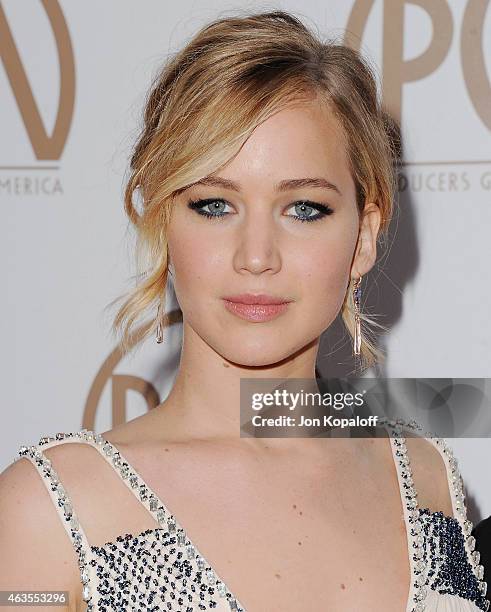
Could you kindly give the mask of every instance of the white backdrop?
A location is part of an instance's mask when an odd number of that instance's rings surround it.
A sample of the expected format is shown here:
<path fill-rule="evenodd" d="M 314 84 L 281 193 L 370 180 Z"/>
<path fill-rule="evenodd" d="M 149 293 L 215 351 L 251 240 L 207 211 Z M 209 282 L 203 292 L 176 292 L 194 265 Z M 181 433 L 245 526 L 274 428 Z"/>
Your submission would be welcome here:
<path fill-rule="evenodd" d="M 381 341 L 388 358 L 382 375 L 397 377 L 490 377 L 490 337 L 489 236 L 491 224 L 491 10 L 487 0 L 398 0 L 251 2 L 247 4 L 209 0 L 205 3 L 116 0 L 78 2 L 67 0 L 3 0 L 0 79 L 0 204 L 2 213 L 0 263 L 4 287 L 1 326 L 2 417 L 3 443 L 0 449 L 0 467 L 9 464 L 21 443 L 35 443 L 41 436 L 88 427 L 100 431 L 145 412 L 156 397 L 164 398 L 173 382 L 180 343 L 181 324 L 175 323 L 161 346 L 150 340 L 122 361 L 109 332 L 110 316 L 103 307 L 132 284 L 133 242 L 122 207 L 122 193 L 130 148 L 137 134 L 143 101 L 153 75 L 169 52 L 177 50 L 206 22 L 240 8 L 257 11 L 278 8 L 291 11 L 327 36 L 342 37 L 347 26 L 377 66 L 386 104 L 401 121 L 405 164 L 391 248 L 368 278 L 374 311 L 385 315 L 379 320 L 391 328 Z M 470 518 L 475 521 L 491 513 L 490 439 L 449 439 L 458 457 L 468 492 Z M 347 355 L 328 354 L 334 345 L 334 329 L 323 338 L 320 372 L 341 375 Z M 27 78 L 23 82 L 19 62 Z"/>

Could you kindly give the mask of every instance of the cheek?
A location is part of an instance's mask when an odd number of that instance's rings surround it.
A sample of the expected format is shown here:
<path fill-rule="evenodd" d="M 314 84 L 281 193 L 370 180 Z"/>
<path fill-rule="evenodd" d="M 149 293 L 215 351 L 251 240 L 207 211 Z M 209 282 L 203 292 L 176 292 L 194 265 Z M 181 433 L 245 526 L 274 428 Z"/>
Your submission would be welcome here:
<path fill-rule="evenodd" d="M 169 254 L 174 267 L 174 285 L 176 296 L 183 310 L 188 306 L 197 305 L 203 302 L 213 289 L 212 279 L 217 279 L 217 274 L 223 264 L 225 256 L 222 249 L 217 248 L 217 244 L 211 232 L 195 231 L 189 226 L 185 229 L 177 229 L 169 232 Z M 199 297 L 199 301 L 195 298 Z"/>
<path fill-rule="evenodd" d="M 309 310 L 312 316 L 335 318 L 343 303 L 349 281 L 350 269 L 356 241 L 356 234 L 349 238 L 349 232 L 340 232 L 333 236 L 324 235 L 321 240 L 314 240 L 306 241 L 304 247 L 294 255 L 290 261 L 290 269 L 295 269 L 294 277 L 297 285 L 299 297 L 304 303 L 304 307 Z"/>

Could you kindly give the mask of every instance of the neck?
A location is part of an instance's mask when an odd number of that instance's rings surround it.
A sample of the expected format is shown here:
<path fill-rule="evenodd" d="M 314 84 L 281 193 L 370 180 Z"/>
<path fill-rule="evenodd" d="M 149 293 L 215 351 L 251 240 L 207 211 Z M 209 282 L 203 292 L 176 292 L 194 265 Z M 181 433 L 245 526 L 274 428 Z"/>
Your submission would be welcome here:
<path fill-rule="evenodd" d="M 152 411 L 157 421 L 154 425 L 162 432 L 169 432 L 173 439 L 182 435 L 182 439 L 195 439 L 226 442 L 242 441 L 247 439 L 240 440 L 240 379 L 287 379 L 294 378 L 315 379 L 315 365 L 319 338 L 284 360 L 263 366 L 244 366 L 228 360 L 214 350 L 184 322 L 183 342 L 178 372 L 172 389 L 166 400 Z M 267 438 L 268 445 L 284 447 L 289 443 L 298 443 L 299 439 Z M 250 438 L 247 443 L 265 445 L 260 439 Z"/>

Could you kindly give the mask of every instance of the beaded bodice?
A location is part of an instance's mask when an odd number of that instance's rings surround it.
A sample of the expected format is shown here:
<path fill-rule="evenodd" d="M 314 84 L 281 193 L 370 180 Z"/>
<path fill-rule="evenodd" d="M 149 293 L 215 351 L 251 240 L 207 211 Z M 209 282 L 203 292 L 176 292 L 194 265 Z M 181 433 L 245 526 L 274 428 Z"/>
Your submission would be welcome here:
<path fill-rule="evenodd" d="M 21 446 L 16 459 L 25 457 L 33 463 L 43 480 L 77 555 L 80 572 L 82 595 L 89 612 L 123 611 L 146 612 L 190 612 L 213 609 L 219 612 L 246 612 L 244 605 L 239 601 L 189 538 L 178 521 L 114 445 L 95 432 L 83 429 L 77 432 L 62 433 L 41 438 L 37 445 Z M 485 598 L 487 585 L 483 580 L 484 570 L 471 532 L 474 525 L 467 518 L 462 479 L 452 450 L 443 439 L 432 436 L 427 438 L 440 452 L 446 466 L 453 511 L 453 517 L 419 507 L 402 426 L 414 429 L 421 429 L 414 421 L 409 424 L 385 419 L 382 423 L 388 430 L 400 488 L 407 538 L 411 579 L 405 612 L 474 612 L 489 610 L 490 602 Z M 126 533 L 101 546 L 90 545 L 69 496 L 50 461 L 42 451 L 52 446 L 72 442 L 85 443 L 94 447 L 114 469 L 129 489 L 157 521 L 159 527 L 136 534 Z"/>

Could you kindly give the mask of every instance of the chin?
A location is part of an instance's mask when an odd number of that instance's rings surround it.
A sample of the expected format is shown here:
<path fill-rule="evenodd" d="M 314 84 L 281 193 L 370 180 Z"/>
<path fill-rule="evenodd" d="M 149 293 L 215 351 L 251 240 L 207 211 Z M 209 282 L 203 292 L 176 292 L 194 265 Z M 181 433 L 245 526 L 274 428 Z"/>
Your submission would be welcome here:
<path fill-rule="evenodd" d="M 239 366 L 248 367 L 262 367 L 273 366 L 288 359 L 295 353 L 296 347 L 294 346 L 285 344 L 283 334 L 283 340 L 275 339 L 274 341 L 268 340 L 264 337 L 256 342 L 251 342 L 251 339 L 238 338 L 231 343 L 232 336 L 229 336 L 226 345 L 222 343 L 215 349 L 226 360 Z"/>
<path fill-rule="evenodd" d="M 222 353 L 223 357 L 228 361 L 239 367 L 273 367 L 283 360 L 287 359 L 290 355 L 282 355 L 278 356 L 273 354 L 270 356 L 266 353 L 263 352 L 259 357 L 257 353 L 253 354 L 237 354 L 237 351 L 232 351 L 229 353 Z"/>

